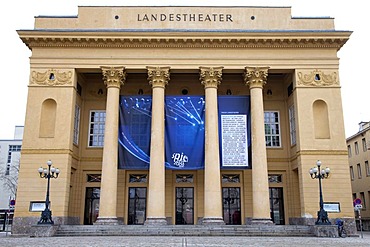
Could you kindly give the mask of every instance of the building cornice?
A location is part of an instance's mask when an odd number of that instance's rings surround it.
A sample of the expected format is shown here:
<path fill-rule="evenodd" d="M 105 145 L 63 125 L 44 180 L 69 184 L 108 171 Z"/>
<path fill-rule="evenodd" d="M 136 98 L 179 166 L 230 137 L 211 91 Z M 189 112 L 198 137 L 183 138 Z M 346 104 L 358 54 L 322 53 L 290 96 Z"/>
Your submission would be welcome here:
<path fill-rule="evenodd" d="M 97 30 L 95 31 L 89 31 L 83 30 L 75 31 L 53 30 L 55 31 L 43 30 L 20 30 L 18 33 L 22 41 L 31 49 L 37 47 L 78 47 L 83 48 L 87 47 L 98 48 L 334 48 L 338 50 L 346 43 L 352 32 L 348 31 L 336 31 L 326 32 L 314 31 L 310 32 L 294 31 L 279 32 L 273 31 L 268 32 L 264 31 L 258 32 L 210 32 L 202 31 L 196 32 L 192 31 L 166 32 L 154 32 L 112 31 L 106 32 Z"/>
<path fill-rule="evenodd" d="M 366 127 L 368 128 L 365 128 L 359 131 L 355 134 L 351 135 L 350 137 L 346 138 L 346 141 L 347 143 L 353 139 L 354 139 L 359 136 L 361 136 L 359 135 L 363 136 L 367 133 L 366 132 L 370 131 L 370 127 Z"/>

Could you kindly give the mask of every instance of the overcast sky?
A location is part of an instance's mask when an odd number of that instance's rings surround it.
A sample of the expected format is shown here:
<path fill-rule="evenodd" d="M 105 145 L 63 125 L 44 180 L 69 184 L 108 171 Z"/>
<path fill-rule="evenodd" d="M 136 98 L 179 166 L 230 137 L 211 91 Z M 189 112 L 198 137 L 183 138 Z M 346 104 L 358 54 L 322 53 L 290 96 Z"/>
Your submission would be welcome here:
<path fill-rule="evenodd" d="M 292 6 L 292 17 L 334 17 L 336 30 L 346 30 L 354 31 L 349 40 L 339 52 L 340 64 L 340 81 L 342 88 L 342 101 L 344 114 L 346 138 L 358 132 L 358 123 L 362 121 L 370 121 L 370 107 L 365 103 L 370 100 L 369 96 L 370 80 L 368 75 L 370 54 L 368 42 L 368 29 L 370 0 L 345 1 L 333 0 L 245 0 L 241 1 L 237 0 L 229 1 L 221 0 L 203 1 L 199 0 L 177 1 L 163 0 L 151 1 L 78 0 L 6 0 L 1 3 L 0 18 L 2 36 L 0 40 L 1 57 L 0 106 L 0 139 L 13 139 L 15 125 L 24 125 L 29 77 L 29 58 L 32 52 L 22 43 L 15 30 L 24 29 L 32 29 L 34 24 L 34 17 L 40 15 L 54 15 L 69 16 L 77 15 L 79 6 L 193 6 Z"/>

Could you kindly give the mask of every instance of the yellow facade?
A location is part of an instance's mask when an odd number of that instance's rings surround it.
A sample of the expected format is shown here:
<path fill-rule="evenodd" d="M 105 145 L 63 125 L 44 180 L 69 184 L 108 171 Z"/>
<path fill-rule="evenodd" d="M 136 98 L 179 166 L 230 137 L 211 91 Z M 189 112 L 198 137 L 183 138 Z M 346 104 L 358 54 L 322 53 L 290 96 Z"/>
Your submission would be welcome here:
<path fill-rule="evenodd" d="M 29 90 L 14 225 L 14 232 L 26 232 L 28 226 L 37 223 L 40 212 L 30 212 L 30 202 L 44 200 L 46 182 L 38 177 L 37 169 L 49 159 L 61 170 L 60 178 L 51 181 L 50 198 L 54 221 L 63 224 L 84 224 L 87 187 L 101 188 L 98 224 L 128 224 L 129 188 L 147 188 L 146 224 L 176 224 L 176 188 L 193 188 L 193 224 L 223 224 L 225 220 L 223 213 L 223 188 L 240 188 L 241 224 L 271 223 L 269 188 L 282 188 L 283 224 L 314 224 L 319 206 L 318 181 L 311 178 L 308 171 L 319 160 L 332 171 L 331 178 L 323 180 L 324 198 L 326 202 L 340 203 L 340 213 L 329 213 L 329 219 L 341 218 L 353 222 L 353 211 L 340 88 L 338 50 L 348 41 L 351 31 L 335 31 L 333 18 L 292 18 L 290 7 L 79 7 L 78 17 L 36 17 L 34 30 L 18 30 L 19 37 L 31 49 Z M 190 95 L 206 95 L 206 166 L 205 170 L 187 171 L 165 170 L 163 166 L 164 132 L 162 112 L 164 95 L 184 95 L 185 90 Z M 153 96 L 151 170 L 117 170 L 118 99 L 120 95 L 136 95 L 140 93 Z M 217 95 L 247 95 L 251 97 L 252 117 L 252 169 L 220 170 L 218 162 L 218 124 L 214 114 L 217 113 Z M 89 147 L 90 111 L 106 112 L 104 147 Z M 264 111 L 279 112 L 280 146 L 265 148 Z M 80 109 L 78 144 L 74 144 L 75 105 Z M 131 184 L 130 175 L 147 174 L 147 181 Z M 176 182 L 177 174 L 192 175 L 192 183 Z M 101 175 L 101 182 L 87 182 L 88 174 Z M 235 184 L 222 182 L 228 175 L 240 178 Z M 150 76 L 150 69 L 162 74 L 157 77 Z M 274 175 L 280 176 L 280 181 L 267 180 Z M 289 108 L 294 112 L 294 119 L 289 116 Z M 291 139 L 292 131 L 295 135 L 295 144 Z M 294 122 L 295 128 L 291 127 L 290 120 Z M 116 75 L 105 75 L 111 72 Z"/>

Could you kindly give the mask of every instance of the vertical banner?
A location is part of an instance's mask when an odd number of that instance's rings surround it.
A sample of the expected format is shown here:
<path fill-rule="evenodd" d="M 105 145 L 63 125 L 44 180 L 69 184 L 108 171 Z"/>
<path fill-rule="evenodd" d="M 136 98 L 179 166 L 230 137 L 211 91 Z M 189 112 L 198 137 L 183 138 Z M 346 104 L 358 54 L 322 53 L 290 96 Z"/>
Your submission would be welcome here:
<path fill-rule="evenodd" d="M 220 150 L 221 168 L 230 168 L 235 169 L 246 168 L 250 168 L 249 164 L 250 150 L 250 102 L 248 96 L 218 96 L 219 108 L 219 130 Z"/>
<path fill-rule="evenodd" d="M 152 100 L 151 96 L 121 96 L 120 103 L 119 133 L 118 137 L 119 145 L 119 169 L 149 169 L 150 157 L 150 144 L 151 122 L 151 110 Z"/>
<path fill-rule="evenodd" d="M 165 140 L 166 144 L 165 146 L 166 168 L 171 169 L 191 170 L 202 169 L 204 168 L 204 149 L 205 131 L 204 124 L 205 102 L 203 96 L 171 97 L 171 96 L 166 97 L 165 112 Z"/>

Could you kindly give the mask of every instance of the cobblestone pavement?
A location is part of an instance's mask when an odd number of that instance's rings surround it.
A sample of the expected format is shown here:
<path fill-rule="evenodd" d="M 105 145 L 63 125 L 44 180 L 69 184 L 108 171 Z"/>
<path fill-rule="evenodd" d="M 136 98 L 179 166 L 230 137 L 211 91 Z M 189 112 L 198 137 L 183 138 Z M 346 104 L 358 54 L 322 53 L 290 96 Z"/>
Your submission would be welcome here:
<path fill-rule="evenodd" d="M 102 246 L 106 247 L 115 246 L 146 247 L 144 246 L 157 247 L 193 247 L 198 246 L 221 247 L 262 246 L 336 246 L 353 246 L 355 247 L 370 246 L 370 232 L 364 232 L 363 237 L 333 238 L 301 237 L 170 237 L 148 236 L 149 237 L 135 236 L 127 237 L 121 236 L 113 237 L 109 236 L 103 237 L 57 237 L 39 238 L 19 237 L 5 236 L 5 233 L 0 233 L 0 247 L 33 246 L 49 246 L 58 247 L 56 246 L 72 247 Z"/>

